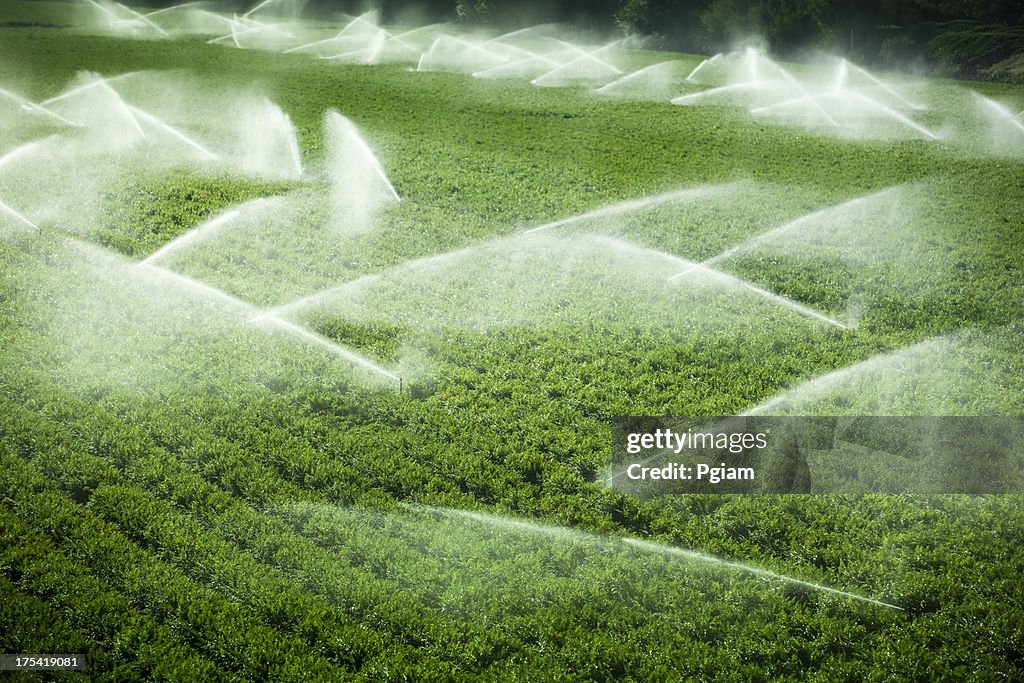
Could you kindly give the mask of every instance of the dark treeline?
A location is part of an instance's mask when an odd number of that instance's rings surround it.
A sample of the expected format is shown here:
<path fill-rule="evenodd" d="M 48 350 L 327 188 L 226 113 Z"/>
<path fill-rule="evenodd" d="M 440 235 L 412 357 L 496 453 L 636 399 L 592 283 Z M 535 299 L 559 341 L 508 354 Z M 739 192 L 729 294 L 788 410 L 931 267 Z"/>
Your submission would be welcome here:
<path fill-rule="evenodd" d="M 755 38 L 776 55 L 793 58 L 811 51 L 827 50 L 869 65 L 936 71 L 952 76 L 1024 81 L 1024 0 L 517 0 L 280 0 L 267 8 L 302 8 L 308 14 L 328 17 L 377 9 L 382 22 L 423 23 L 442 21 L 507 30 L 553 22 L 569 24 L 607 36 L 635 35 L 645 37 L 649 47 L 707 54 L 724 51 Z M 257 0 L 226 0 L 219 5 L 242 11 L 257 4 Z M 140 5 L 170 5 L 172 0 L 141 0 Z"/>
<path fill-rule="evenodd" d="M 651 47 L 702 53 L 719 52 L 756 37 L 774 54 L 791 58 L 810 51 L 827 50 L 869 65 L 936 71 L 955 76 L 1021 81 L 1024 76 L 1024 0 L 634 0 L 381 0 L 372 6 L 364 0 L 349 1 L 311 0 L 316 9 L 355 12 L 376 5 L 385 21 L 412 16 L 510 30 L 540 23 L 561 22 L 609 35 L 626 34 L 646 37 Z"/>

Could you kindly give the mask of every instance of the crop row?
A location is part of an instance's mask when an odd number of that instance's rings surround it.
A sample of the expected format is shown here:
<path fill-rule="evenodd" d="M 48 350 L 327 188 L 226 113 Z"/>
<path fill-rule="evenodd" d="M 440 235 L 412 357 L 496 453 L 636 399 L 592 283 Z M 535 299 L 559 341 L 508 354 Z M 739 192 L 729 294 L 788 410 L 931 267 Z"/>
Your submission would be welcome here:
<path fill-rule="evenodd" d="M 306 590 L 322 593 L 332 589 L 341 603 L 363 592 L 363 603 L 376 602 L 378 616 L 383 613 L 410 632 L 448 634 L 457 640 L 440 640 L 435 646 L 459 658 L 501 659 L 500 651 L 515 643 L 532 643 L 532 657 L 506 650 L 509 662 L 539 662 L 546 648 L 555 648 L 550 656 L 578 671 L 591 671 L 593 678 L 616 677 L 633 658 L 605 633 L 633 631 L 629 614 L 592 589 L 554 598 L 559 608 L 548 611 L 540 622 L 507 614 L 496 622 L 501 638 L 473 636 L 474 628 L 450 629 L 436 612 L 417 618 L 387 596 L 403 594 L 403 587 L 391 580 L 372 579 L 372 564 L 359 570 L 345 566 L 335 553 L 318 553 L 296 536 L 282 532 L 282 526 L 254 513 L 236 499 L 217 490 L 167 461 L 141 455 L 124 465 L 127 477 L 166 496 L 172 503 L 157 501 L 152 495 L 131 487 L 106 482 L 117 480 L 109 465 L 93 455 L 58 460 L 62 447 L 51 442 L 47 457 L 38 458 L 49 471 L 63 471 L 69 488 L 90 471 L 95 484 L 89 496 L 89 511 L 113 522 L 117 533 L 127 533 L 121 544 L 141 543 L 162 559 L 190 567 L 192 574 L 248 605 L 254 600 L 251 592 L 282 593 L 278 617 L 280 628 L 290 631 L 303 628 L 287 616 L 295 607 L 307 612 L 311 604 L 281 582 L 284 577 L 257 566 L 201 527 L 230 532 L 234 541 L 243 544 L 277 566 L 293 570 L 290 577 Z M 392 671 L 397 664 L 392 652 L 380 666 Z M 317 623 L 315 632 L 331 633 L 326 624 Z M 372 624 L 374 613 L 356 614 Z M 188 515 L 176 512 L 185 505 Z M 321 534 L 319 543 L 330 546 Z M 591 652 L 589 664 L 584 652 Z M 573 613 L 579 617 L 565 621 Z"/>
<path fill-rule="evenodd" d="M 150 615 L 138 611 L 134 600 L 90 573 L 79 557 L 80 551 L 74 547 L 60 548 L 45 534 L 20 516 L 4 510 L 2 518 L 4 572 L 10 577 L 3 579 L 29 597 L 20 609 L 27 611 L 42 605 L 49 606 L 51 612 L 33 612 L 31 617 L 45 619 L 42 626 L 21 633 L 28 651 L 39 652 L 45 643 L 52 643 L 54 653 L 68 652 L 84 641 L 88 646 L 83 648 L 89 670 L 100 677 L 134 675 L 162 680 L 230 680 L 231 676 L 194 650 L 171 625 L 160 623 Z M 37 514 L 54 501 L 23 494 L 20 515 Z M 4 485 L 33 485 L 20 478 L 16 470 L 5 475 Z M 26 642 L 34 630 L 50 634 L 47 638 Z"/>
<path fill-rule="evenodd" d="M 267 577 L 271 573 L 246 561 L 205 534 L 194 534 L 197 525 L 140 490 L 101 484 L 92 496 L 87 511 L 52 490 L 50 479 L 10 456 L 2 459 L 6 474 L 4 491 L 21 520 L 40 520 L 48 535 L 59 538 L 76 565 L 85 565 L 108 584 L 119 587 L 140 607 L 162 621 L 173 623 L 188 641 L 209 652 L 221 667 L 238 668 L 248 679 L 270 674 L 281 681 L 297 671 L 284 666 L 298 645 L 293 637 L 278 633 L 272 648 L 268 639 L 270 627 L 310 637 L 326 650 L 332 642 L 331 617 L 315 610 L 315 602 L 294 591 L 316 589 L 321 576 L 328 575 L 333 586 L 350 589 L 335 565 L 315 571 L 316 558 L 304 557 L 304 568 L 314 574 L 291 589 Z M 545 649 L 554 646 L 553 660 L 590 679 L 603 680 L 620 676 L 635 656 L 608 635 L 615 632 L 628 639 L 642 636 L 643 630 L 630 635 L 635 617 L 615 606 L 597 585 L 590 589 L 555 597 L 555 605 L 526 620 L 511 614 L 494 624 L 505 637 L 540 648 L 529 660 L 536 666 L 545 658 Z M 463 640 L 437 643 L 459 659 L 481 655 L 485 661 L 527 662 L 526 652 L 498 654 L 491 635 L 479 643 Z M 420 669 L 397 649 L 388 651 L 386 659 L 363 673 L 430 671 L 453 681 L 457 671 L 434 661 Z M 166 552 L 206 573 L 217 594 L 196 584 L 161 562 Z M 380 580 L 373 591 L 382 611 L 399 604 L 388 598 L 401 592 L 401 588 Z M 425 622 L 401 613 L 388 616 L 402 621 L 409 628 L 437 634 L 438 612 Z M 283 534 L 278 553 L 284 557 L 303 548 Z M 298 662 L 312 681 L 316 679 L 316 661 L 299 657 Z M 259 625 L 238 608 L 237 602 L 258 610 Z M 275 617 L 252 602 L 269 601 L 281 611 Z M 235 653 L 232 648 L 247 644 L 261 651 L 255 662 L 251 651 Z M 132 541 L 145 535 L 144 545 L 153 545 L 157 554 L 138 549 Z M 287 623 L 296 612 L 307 614 L 306 624 Z M 684 648 L 688 653 L 703 647 L 696 641 Z M 366 634 L 354 634 L 354 642 L 366 642 Z M 122 537 L 121 525 L 134 532 Z M 723 626 L 703 625 L 714 633 Z M 246 579 L 237 575 L 251 572 L 256 576 Z M 31 557 L 40 556 L 38 548 L 31 548 Z M 114 517 L 114 526 L 101 520 Z M 222 593 L 234 598 L 225 602 Z M 722 666 L 707 661 L 704 666 Z"/>
<path fill-rule="evenodd" d="M 30 457 L 71 495 L 88 502 L 89 509 L 136 543 L 155 552 L 158 559 L 178 565 L 195 580 L 216 588 L 220 593 L 245 601 L 271 625 L 303 635 L 312 647 L 332 650 L 333 659 L 354 667 L 385 650 L 394 656 L 403 646 L 392 637 L 376 635 L 368 625 L 397 630 L 399 637 L 420 646 L 431 632 L 415 605 L 402 604 L 395 587 L 367 572 L 343 566 L 322 555 L 310 557 L 311 544 L 291 534 L 285 525 L 257 512 L 243 502 L 187 470 L 159 450 L 149 451 L 136 447 L 131 458 L 108 454 L 106 458 L 68 450 L 67 445 L 51 442 Z M 38 421 L 18 437 L 20 444 L 38 444 L 43 437 Z M 342 603 L 338 609 L 320 599 L 313 599 L 304 591 L 315 589 Z M 122 484 L 126 480 L 168 497 L 170 504 L 141 489 Z M 325 565 L 333 570 L 329 583 L 322 577 Z M 301 577 L 297 583 L 291 583 L 285 569 Z M 463 651 L 446 646 L 440 650 L 450 653 Z M 413 664 L 418 657 L 410 652 L 407 659 Z M 241 551 L 225 538 L 240 543 Z M 11 406 L 12 418 L 20 410 Z M 13 424 L 27 424 L 14 418 Z"/>
<path fill-rule="evenodd" d="M 53 540 L 73 562 L 56 565 L 80 572 L 83 565 L 97 582 L 120 590 L 134 607 L 144 609 L 149 618 L 160 622 L 192 646 L 201 651 L 219 668 L 242 673 L 250 680 L 329 680 L 334 674 L 330 665 L 323 659 L 314 655 L 307 644 L 267 626 L 255 616 L 210 588 L 198 584 L 151 553 L 138 547 L 113 527 L 53 489 L 49 479 L 20 460 L 8 456 L 3 458 L 4 466 L 3 491 L 20 519 L 33 522 Z M 39 555 L 34 548 L 28 562 Z"/>

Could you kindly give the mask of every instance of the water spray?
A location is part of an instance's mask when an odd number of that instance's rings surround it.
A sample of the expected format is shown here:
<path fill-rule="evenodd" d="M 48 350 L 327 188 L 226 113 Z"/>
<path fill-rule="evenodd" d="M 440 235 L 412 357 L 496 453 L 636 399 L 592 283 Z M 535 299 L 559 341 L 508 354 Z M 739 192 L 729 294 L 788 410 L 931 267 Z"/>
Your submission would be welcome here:
<path fill-rule="evenodd" d="M 74 127 L 81 127 L 81 125 L 62 116 L 43 106 L 53 100 L 38 104 L 5 89 L 0 88 L 0 95 L 14 101 L 26 111 L 32 111 L 40 113 L 55 119 L 61 123 Z"/>
<path fill-rule="evenodd" d="M 691 550 L 658 544 L 652 542 L 626 538 L 622 542 L 649 553 L 657 553 L 720 566 L 766 578 L 777 580 L 796 585 L 816 591 L 831 594 L 861 602 L 900 611 L 905 611 L 901 607 L 887 602 L 802 579 L 744 564 L 727 560 L 711 555 Z"/>
<path fill-rule="evenodd" d="M 867 202 L 871 202 L 894 193 L 899 188 L 891 187 L 875 193 L 856 198 L 835 206 L 830 206 L 800 217 L 783 225 L 752 237 L 739 244 L 729 248 L 712 257 L 702 261 L 699 265 L 706 267 L 710 267 L 733 256 L 739 252 L 746 251 L 780 236 L 806 224 L 819 219 L 831 213 L 846 210 Z M 684 278 L 691 268 L 667 278 L 669 282 Z"/>
<path fill-rule="evenodd" d="M 147 122 L 196 150 L 208 160 L 217 160 L 219 157 L 183 133 L 152 114 L 131 105 L 126 105 L 128 110 L 133 116 L 137 116 Z"/>
<path fill-rule="evenodd" d="M 20 223 L 30 228 L 38 234 L 41 234 L 41 228 L 19 212 L 0 200 L 0 212 L 5 213 L 13 217 Z"/>
<path fill-rule="evenodd" d="M 863 603 L 900 611 L 904 610 L 897 605 L 811 581 L 737 562 L 700 552 L 638 539 L 607 536 L 571 529 L 500 516 L 451 508 L 440 508 L 419 504 L 401 504 L 408 509 L 428 511 L 445 515 L 466 518 L 486 525 L 503 527 L 524 533 L 549 535 L 563 538 L 567 537 L 589 542 L 618 542 L 645 553 L 662 555 L 730 569 L 799 586 L 817 592 L 822 592 Z"/>
<path fill-rule="evenodd" d="M 316 333 L 304 327 L 298 325 L 267 312 L 249 320 L 251 324 L 269 323 L 292 335 L 313 343 L 328 350 L 356 366 L 365 369 L 394 382 L 398 383 L 400 392 L 402 388 L 402 378 L 392 373 L 361 355 Z"/>
<path fill-rule="evenodd" d="M 685 80 L 692 81 L 696 78 L 703 69 L 717 62 L 723 58 L 723 53 L 718 53 L 713 56 L 700 62 L 690 73 Z"/>
<path fill-rule="evenodd" d="M 230 210 L 180 235 L 166 244 L 141 262 L 140 265 L 150 265 L 181 249 L 212 236 L 222 227 L 232 221 L 240 215 L 239 210 Z"/>
<path fill-rule="evenodd" d="M 538 226 L 524 231 L 520 234 L 525 235 L 549 230 L 563 226 L 588 220 L 618 215 L 640 210 L 668 203 L 716 196 L 736 188 L 739 183 L 729 183 L 705 187 L 689 188 L 671 191 L 660 194 L 625 201 Z"/>
<path fill-rule="evenodd" d="M 746 280 L 728 273 L 663 252 L 651 249 L 643 248 L 625 241 L 612 238 L 602 238 L 602 240 L 614 248 L 625 249 L 640 249 L 664 259 L 672 261 L 688 269 L 683 273 L 699 272 L 716 279 L 723 280 L 733 285 L 742 287 L 767 300 L 790 309 L 804 316 L 819 320 L 839 329 L 848 330 L 848 326 L 822 313 L 786 297 L 774 293 L 757 286 Z"/>

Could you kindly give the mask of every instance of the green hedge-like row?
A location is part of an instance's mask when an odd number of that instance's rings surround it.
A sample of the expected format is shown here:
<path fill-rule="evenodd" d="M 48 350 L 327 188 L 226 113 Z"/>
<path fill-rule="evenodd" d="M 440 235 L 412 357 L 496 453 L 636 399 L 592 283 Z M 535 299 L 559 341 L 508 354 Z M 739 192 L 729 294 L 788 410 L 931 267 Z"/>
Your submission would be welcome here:
<path fill-rule="evenodd" d="M 108 665 L 108 658 L 84 632 L 68 625 L 68 615 L 42 599 L 19 590 L 15 584 L 4 576 L 0 576 L 0 595 L 5 596 L 0 602 L 0 647 L 5 653 L 22 654 L 61 654 L 84 655 L 87 663 L 102 670 Z M 71 671 L 51 672 L 54 680 L 78 682 L 91 680 L 85 673 Z M 25 672 L 8 672 L 9 680 L 30 681 L 37 679 L 37 674 Z"/>
<path fill-rule="evenodd" d="M 0 559 L 7 579 L 26 599 L 21 601 L 18 592 L 9 593 L 3 602 L 12 610 L 35 611 L 40 604 L 48 606 L 50 611 L 33 615 L 46 620 L 27 631 L 11 630 L 11 637 L 20 639 L 17 650 L 36 652 L 49 645 L 54 653 L 66 653 L 73 648 L 86 655 L 91 680 L 118 680 L 215 681 L 241 680 L 197 652 L 172 625 L 160 623 L 150 615 L 139 611 L 137 603 L 129 596 L 110 587 L 107 582 L 91 574 L 74 547 L 61 548 L 30 522 L 45 523 L 39 518 L 27 520 L 4 510 L 0 515 Z M 22 503 L 19 514 L 37 515 L 50 499 Z M 3 485 L 32 486 L 30 481 L 6 475 Z"/>
<path fill-rule="evenodd" d="M 241 673 L 249 680 L 331 680 L 337 674 L 326 661 L 312 654 L 308 644 L 274 630 L 212 589 L 196 584 L 179 571 L 163 563 L 151 553 L 141 549 L 112 527 L 52 488 L 50 481 L 21 460 L 8 456 L 0 458 L 4 470 L 0 490 L 22 520 L 30 520 L 75 560 L 74 570 L 80 571 L 79 565 L 87 567 L 90 574 L 100 581 L 122 592 L 132 605 L 181 634 L 182 639 L 205 654 L 217 667 Z M 123 624 L 119 618 L 107 623 Z"/>
<path fill-rule="evenodd" d="M 107 457 L 73 453 L 51 433 L 47 448 L 30 456 L 69 493 L 82 497 L 86 490 L 90 508 L 143 547 L 152 548 L 161 559 L 179 566 L 194 579 L 247 604 L 271 625 L 304 636 L 312 649 L 322 650 L 334 661 L 355 669 L 374 656 L 386 655 L 388 661 L 405 647 L 401 640 L 419 647 L 436 636 L 421 607 L 401 602 L 400 591 L 369 574 L 339 565 L 282 525 L 248 507 L 245 503 L 188 471 L 155 446 L 152 453 L 136 445 L 129 459 L 109 452 L 101 445 L 96 450 Z M 297 588 L 293 578 L 267 564 L 302 573 L 298 585 L 316 589 L 342 603 L 338 610 Z M 126 479 L 170 498 L 173 504 L 163 503 L 141 489 L 115 484 Z M 109 443 L 129 444 L 130 440 L 116 438 L 123 425 L 110 421 Z M 30 428 L 34 435 L 20 434 L 22 444 L 41 442 L 38 420 Z M 378 635 L 368 626 L 395 631 L 398 638 Z M 422 657 L 410 650 L 404 657 L 409 668 Z M 448 642 L 440 650 L 450 655 L 462 649 Z M 219 536 L 225 534 L 247 551 L 241 552 Z M 435 661 L 429 668 L 434 672 L 445 668 Z M 333 569 L 324 585 L 324 566 Z M 189 516 L 174 511 L 185 505 Z M 11 405 L 11 416 L 19 414 L 19 407 Z M 204 525 L 215 528 L 219 533 L 208 532 Z"/>

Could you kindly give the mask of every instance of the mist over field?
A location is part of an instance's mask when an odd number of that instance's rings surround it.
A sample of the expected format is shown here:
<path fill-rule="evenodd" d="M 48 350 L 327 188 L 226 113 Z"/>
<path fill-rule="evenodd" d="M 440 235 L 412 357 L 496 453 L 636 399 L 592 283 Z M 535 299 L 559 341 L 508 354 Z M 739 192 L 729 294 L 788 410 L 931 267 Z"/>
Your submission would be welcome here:
<path fill-rule="evenodd" d="M 371 8 L 323 2 L 202 3 L 8 2 L 0 8 L 0 600 L 0 654 L 80 653 L 89 671 L 39 674 L 77 680 L 815 680 L 1020 678 L 1021 459 L 1006 451 L 1024 431 L 971 431 L 971 416 L 1019 417 L 1024 409 L 1021 338 L 1024 315 L 1024 90 L 1016 84 L 1018 5 L 822 4 L 770 12 L 766 3 L 385 2 Z M 828 446 L 795 436 L 757 466 L 756 477 L 786 479 L 785 494 L 634 494 L 614 486 L 613 425 L 622 416 L 716 421 L 768 415 L 825 417 L 839 424 Z M 939 417 L 912 435 L 872 416 Z"/>

